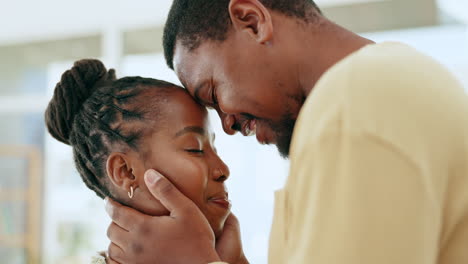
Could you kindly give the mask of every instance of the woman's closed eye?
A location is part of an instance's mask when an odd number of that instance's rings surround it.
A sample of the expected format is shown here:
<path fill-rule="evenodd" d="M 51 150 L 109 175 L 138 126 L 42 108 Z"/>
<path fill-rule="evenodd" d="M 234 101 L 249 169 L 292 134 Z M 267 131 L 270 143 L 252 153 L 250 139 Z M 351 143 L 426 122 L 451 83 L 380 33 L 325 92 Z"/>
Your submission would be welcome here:
<path fill-rule="evenodd" d="M 184 129 L 192 130 L 181 136 L 181 149 L 186 152 L 193 155 L 200 155 L 205 153 L 205 149 L 206 147 L 205 143 L 206 139 L 206 133 L 207 133 L 204 128 L 198 127 L 190 127 Z"/>
<path fill-rule="evenodd" d="M 192 149 L 188 148 L 190 149 L 185 149 L 186 152 L 199 154 L 203 154 L 204 152 L 204 150 L 202 149 Z"/>

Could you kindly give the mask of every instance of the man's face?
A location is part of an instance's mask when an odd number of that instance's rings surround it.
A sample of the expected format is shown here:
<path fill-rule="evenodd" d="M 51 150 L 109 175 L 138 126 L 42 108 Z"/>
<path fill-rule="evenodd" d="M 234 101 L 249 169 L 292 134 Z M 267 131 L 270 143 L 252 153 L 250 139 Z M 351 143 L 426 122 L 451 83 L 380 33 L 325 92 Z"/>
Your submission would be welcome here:
<path fill-rule="evenodd" d="M 204 41 L 199 47 L 191 51 L 178 42 L 175 47 L 174 66 L 175 71 L 182 83 L 196 100 L 203 105 L 216 110 L 220 116 L 225 132 L 232 135 L 238 130 L 245 136 L 256 134 L 257 140 L 263 144 L 276 144 L 281 155 L 287 158 L 295 121 L 305 98 L 295 91 L 299 90 L 290 88 L 299 86 L 293 68 L 283 65 L 288 58 L 282 58 L 280 53 L 264 45 L 260 45 L 248 39 L 242 39 L 242 36 L 232 36 L 223 42 Z"/>

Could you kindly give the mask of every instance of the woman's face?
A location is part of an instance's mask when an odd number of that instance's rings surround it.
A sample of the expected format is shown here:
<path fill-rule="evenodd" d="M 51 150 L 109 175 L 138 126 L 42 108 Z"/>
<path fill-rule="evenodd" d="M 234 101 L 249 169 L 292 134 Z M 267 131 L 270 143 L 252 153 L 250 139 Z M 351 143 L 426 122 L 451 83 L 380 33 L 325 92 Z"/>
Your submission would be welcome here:
<path fill-rule="evenodd" d="M 180 191 L 194 202 L 205 215 L 217 238 L 221 233 L 226 219 L 230 212 L 230 204 L 224 182 L 229 176 L 229 169 L 219 157 L 214 146 L 214 136 L 209 127 L 207 110 L 195 102 L 185 90 L 181 89 L 167 94 L 167 102 L 162 103 L 159 113 L 158 121 L 155 125 L 156 129 L 152 132 L 146 133 L 140 140 L 138 153 L 134 153 L 138 160 L 132 168 L 136 183 L 134 197 L 128 201 L 129 205 L 148 214 L 157 215 L 169 213 L 148 191 L 143 178 L 145 171 L 149 169 L 155 169 L 169 179 Z"/>

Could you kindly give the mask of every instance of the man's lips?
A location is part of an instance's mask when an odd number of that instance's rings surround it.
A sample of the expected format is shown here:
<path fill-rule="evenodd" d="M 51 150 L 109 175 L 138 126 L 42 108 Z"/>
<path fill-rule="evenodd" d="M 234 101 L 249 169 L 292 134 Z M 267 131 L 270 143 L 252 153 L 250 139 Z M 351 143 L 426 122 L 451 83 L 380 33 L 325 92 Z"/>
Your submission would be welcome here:
<path fill-rule="evenodd" d="M 228 193 L 226 192 L 223 192 L 216 194 L 208 199 L 209 202 L 212 202 L 219 206 L 223 207 L 225 209 L 230 209 L 231 207 L 231 203 L 228 198 Z"/>
<path fill-rule="evenodd" d="M 265 131 L 266 130 L 258 129 L 257 128 L 256 137 L 258 142 L 263 145 L 269 144 Z"/>
<path fill-rule="evenodd" d="M 262 144 L 269 144 L 268 138 L 264 130 L 259 130 L 259 127 L 256 119 L 251 119 L 244 121 L 241 128 L 241 133 L 245 136 L 251 136 L 256 135 L 257 139 L 258 142 Z"/>
<path fill-rule="evenodd" d="M 256 125 L 257 127 L 256 121 L 255 119 L 245 120 L 242 126 L 241 133 L 245 136 L 252 136 L 256 134 Z"/>

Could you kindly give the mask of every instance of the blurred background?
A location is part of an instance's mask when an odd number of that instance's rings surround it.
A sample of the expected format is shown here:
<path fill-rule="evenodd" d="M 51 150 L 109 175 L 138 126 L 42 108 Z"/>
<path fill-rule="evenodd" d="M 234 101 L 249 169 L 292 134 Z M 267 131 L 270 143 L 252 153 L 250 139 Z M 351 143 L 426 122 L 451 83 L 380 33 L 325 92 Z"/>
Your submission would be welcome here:
<path fill-rule="evenodd" d="M 0 0 L 0 170 L 0 264 L 23 264 L 88 263 L 94 252 L 107 248 L 106 230 L 110 221 L 105 212 L 103 202 L 84 186 L 74 167 L 70 148 L 53 140 L 45 131 L 43 113 L 62 72 L 71 67 L 74 60 L 85 58 L 101 58 L 108 67 L 116 68 L 118 76 L 137 75 L 159 78 L 179 83 L 173 72 L 166 68 L 162 52 L 161 40 L 163 26 L 171 1 L 165 0 L 88 0 L 74 1 L 52 0 Z M 400 41 L 411 45 L 432 56 L 446 66 L 468 87 L 468 0 L 316 0 L 328 18 L 375 41 Z M 282 187 L 288 171 L 288 162 L 280 158 L 274 147 L 259 146 L 253 138 L 231 137 L 224 135 L 218 120 L 213 114 L 212 126 L 217 134 L 217 146 L 221 156 L 231 168 L 231 176 L 228 185 L 233 203 L 233 210 L 241 221 L 244 249 L 251 263 L 267 264 L 268 236 L 272 218 L 273 191 Z"/>

